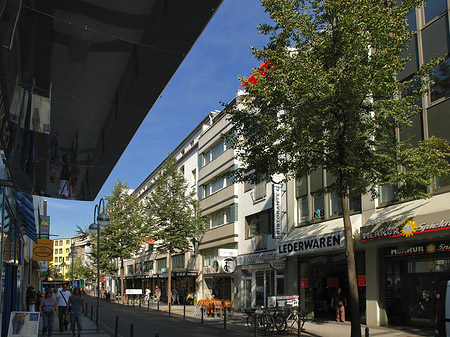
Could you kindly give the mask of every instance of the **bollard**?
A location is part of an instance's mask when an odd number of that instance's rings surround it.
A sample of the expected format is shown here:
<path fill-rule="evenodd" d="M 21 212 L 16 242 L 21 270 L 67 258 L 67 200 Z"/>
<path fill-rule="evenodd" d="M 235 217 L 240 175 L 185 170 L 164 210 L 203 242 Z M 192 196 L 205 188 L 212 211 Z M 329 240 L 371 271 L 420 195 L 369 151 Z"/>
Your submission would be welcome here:
<path fill-rule="evenodd" d="M 119 318 L 120 317 L 116 316 L 115 325 L 115 330 L 114 337 L 118 337 L 118 332 Z"/>
<path fill-rule="evenodd" d="M 227 317 L 226 311 L 226 307 L 224 307 L 223 315 L 224 317 L 224 329 L 226 329 L 226 315 Z"/>
<path fill-rule="evenodd" d="M 183 320 L 185 320 L 186 312 L 186 302 L 184 299 L 184 303 L 182 304 L 184 304 L 183 313 Z"/>
<path fill-rule="evenodd" d="M 88 314 L 88 304 L 86 301 L 86 306 L 85 311 L 86 317 Z"/>
<path fill-rule="evenodd" d="M 98 328 L 99 326 L 99 307 L 100 306 L 96 305 L 96 324 Z M 97 330 L 98 332 L 98 329 Z"/>
<path fill-rule="evenodd" d="M 141 308 L 141 297 L 139 297 L 139 308 Z"/>
<path fill-rule="evenodd" d="M 129 297 L 127 297 L 127 306 L 129 306 Z"/>
<path fill-rule="evenodd" d="M 91 313 L 90 320 L 93 321 L 93 312 L 94 308 L 93 310 L 93 305 L 91 305 Z"/>
<path fill-rule="evenodd" d="M 170 300 L 168 304 L 169 308 L 168 306 L 169 312 L 169 318 L 171 315 L 171 304 Z"/>
<path fill-rule="evenodd" d="M 369 337 L 370 332 L 369 331 L 369 327 L 366 327 L 365 330 L 365 337 Z"/>
<path fill-rule="evenodd" d="M 130 337 L 134 337 L 134 324 L 130 324 Z"/>
<path fill-rule="evenodd" d="M 254 337 L 257 337 L 258 324 L 258 320 L 256 314 L 255 315 L 255 326 L 254 333 Z"/>
<path fill-rule="evenodd" d="M 147 308 L 149 312 L 150 306 L 150 297 L 147 302 L 147 306 L 149 306 Z"/>
<path fill-rule="evenodd" d="M 158 299 L 157 306 L 157 311 L 159 314 L 159 304 L 160 304 Z"/>
<path fill-rule="evenodd" d="M 298 318 L 297 325 L 298 323 L 297 335 L 300 336 L 301 334 L 301 324 L 302 326 L 300 316 L 298 316 Z"/>
<path fill-rule="evenodd" d="M 201 308 L 201 324 L 203 324 L 204 317 L 203 316 L 203 305 Z"/>

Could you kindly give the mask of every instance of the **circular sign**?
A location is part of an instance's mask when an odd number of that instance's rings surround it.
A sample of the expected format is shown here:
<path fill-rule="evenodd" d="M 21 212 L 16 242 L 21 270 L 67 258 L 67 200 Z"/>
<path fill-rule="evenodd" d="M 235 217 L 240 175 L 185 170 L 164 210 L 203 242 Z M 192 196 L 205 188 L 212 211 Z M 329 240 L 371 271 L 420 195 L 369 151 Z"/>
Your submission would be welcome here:
<path fill-rule="evenodd" d="M 282 260 L 278 259 L 277 259 L 270 261 L 270 263 L 269 264 L 272 269 L 279 271 L 284 270 L 286 266 L 286 262 Z"/>
<path fill-rule="evenodd" d="M 232 273 L 234 272 L 236 268 L 236 264 L 233 258 L 229 257 L 222 260 L 222 270 L 226 273 Z"/>

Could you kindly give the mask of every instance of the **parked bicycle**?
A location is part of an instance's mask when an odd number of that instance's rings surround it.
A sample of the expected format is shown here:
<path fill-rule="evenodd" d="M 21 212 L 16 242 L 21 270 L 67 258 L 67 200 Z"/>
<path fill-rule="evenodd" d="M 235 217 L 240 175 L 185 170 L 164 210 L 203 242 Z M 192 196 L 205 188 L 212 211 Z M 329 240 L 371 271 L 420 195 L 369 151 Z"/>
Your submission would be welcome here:
<path fill-rule="evenodd" d="M 272 309 L 268 309 L 262 306 L 261 309 L 247 310 L 246 311 L 248 315 L 247 320 L 247 326 L 251 332 L 254 332 L 257 327 L 260 332 L 269 331 L 273 331 L 276 327 L 277 331 L 282 326 L 285 319 L 281 311 L 276 308 Z"/>
<path fill-rule="evenodd" d="M 300 328 L 303 332 L 304 328 L 303 327 L 307 319 L 306 316 L 303 311 L 300 307 L 289 307 L 284 309 L 283 318 L 281 322 L 281 323 L 276 326 L 277 330 L 281 332 L 282 331 L 286 330 L 287 328 L 291 330 Z"/>

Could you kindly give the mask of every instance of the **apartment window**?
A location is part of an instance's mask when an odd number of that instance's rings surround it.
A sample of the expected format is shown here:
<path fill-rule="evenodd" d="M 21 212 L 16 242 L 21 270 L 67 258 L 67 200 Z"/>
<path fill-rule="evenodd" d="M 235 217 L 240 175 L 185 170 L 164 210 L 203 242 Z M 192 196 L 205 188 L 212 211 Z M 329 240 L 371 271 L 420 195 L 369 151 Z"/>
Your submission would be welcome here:
<path fill-rule="evenodd" d="M 63 249 L 61 247 L 59 250 L 59 254 L 63 254 Z"/>
<path fill-rule="evenodd" d="M 222 140 L 217 144 L 215 145 L 211 148 L 204 152 L 199 155 L 199 166 L 202 167 L 218 157 L 221 154 L 231 147 L 230 146 L 229 142 L 227 142 L 223 140 Z"/>
<path fill-rule="evenodd" d="M 160 274 L 162 270 L 162 269 L 166 268 L 167 259 L 165 258 L 160 258 L 162 259 L 157 259 L 156 262 L 157 273 Z"/>
<path fill-rule="evenodd" d="M 210 215 L 210 220 L 211 228 L 213 228 L 224 224 L 229 223 L 236 221 L 237 221 L 237 204 L 235 203 L 225 208 L 215 212 Z"/>
<path fill-rule="evenodd" d="M 69 253 L 70 251 L 70 249 L 68 248 L 66 248 L 66 253 Z"/>
<path fill-rule="evenodd" d="M 59 262 L 58 261 L 58 257 L 55 257 L 54 260 L 55 263 Z"/>
<path fill-rule="evenodd" d="M 436 17 L 447 11 L 447 1 L 445 0 L 427 0 L 425 4 L 424 9 L 425 23 L 427 23 L 434 19 Z"/>
<path fill-rule="evenodd" d="M 145 262 L 144 263 L 144 272 L 150 272 L 148 271 L 153 270 L 153 261 L 147 261 Z"/>
<path fill-rule="evenodd" d="M 59 262 L 63 262 L 63 258 L 61 257 L 59 257 Z"/>
<path fill-rule="evenodd" d="M 194 169 L 193 171 L 192 169 L 191 176 L 191 186 L 195 186 L 197 182 L 196 169 Z"/>
<path fill-rule="evenodd" d="M 266 196 L 266 185 L 267 185 L 265 181 L 262 181 L 255 185 L 254 192 L 254 194 L 255 200 L 259 200 L 265 198 Z"/>
<path fill-rule="evenodd" d="M 219 191 L 224 188 L 233 184 L 233 182 L 231 178 L 227 177 L 223 177 L 214 180 L 208 183 L 199 186 L 198 191 L 198 196 L 199 200 L 201 200 Z"/>
<path fill-rule="evenodd" d="M 70 240 L 66 240 L 66 245 L 70 245 Z"/>
<path fill-rule="evenodd" d="M 129 275 L 133 275 L 133 270 L 134 268 L 133 267 L 135 266 L 131 265 L 127 265 L 127 274 Z"/>
<path fill-rule="evenodd" d="M 180 269 L 185 267 L 185 258 L 184 254 L 180 254 L 172 256 L 172 268 L 176 269 Z"/>
<path fill-rule="evenodd" d="M 431 101 L 433 102 L 437 100 L 450 94 L 450 58 L 448 58 L 442 62 L 434 68 L 435 71 L 432 77 L 433 83 L 430 88 L 431 88 Z"/>
<path fill-rule="evenodd" d="M 54 246 L 58 246 L 58 241 L 55 240 L 54 242 Z"/>
<path fill-rule="evenodd" d="M 58 249 L 55 249 L 55 254 L 58 254 Z"/>
<path fill-rule="evenodd" d="M 272 210 L 267 210 L 262 212 L 246 217 L 246 239 L 254 238 L 255 242 L 255 250 L 267 249 L 267 235 L 271 234 L 273 225 L 272 216 Z"/>

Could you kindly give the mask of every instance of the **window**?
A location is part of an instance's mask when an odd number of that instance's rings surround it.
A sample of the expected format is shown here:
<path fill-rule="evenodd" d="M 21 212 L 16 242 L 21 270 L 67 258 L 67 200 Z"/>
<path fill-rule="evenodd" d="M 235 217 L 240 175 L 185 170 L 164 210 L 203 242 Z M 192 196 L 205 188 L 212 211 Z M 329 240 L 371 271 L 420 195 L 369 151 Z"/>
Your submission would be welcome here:
<path fill-rule="evenodd" d="M 54 242 L 54 246 L 58 246 L 58 241 L 55 240 Z"/>
<path fill-rule="evenodd" d="M 166 263 L 167 259 L 165 258 L 160 258 L 162 259 L 157 259 L 156 262 L 156 268 L 157 268 L 156 272 L 161 275 L 162 269 L 166 268 Z"/>
<path fill-rule="evenodd" d="M 70 249 L 68 248 L 66 248 L 66 253 L 69 253 L 70 251 Z"/>
<path fill-rule="evenodd" d="M 150 272 L 148 271 L 153 270 L 153 261 L 147 261 L 145 262 L 144 263 L 144 272 Z"/>
<path fill-rule="evenodd" d="M 184 254 L 180 254 L 172 256 L 172 268 L 176 269 L 184 268 L 185 266 L 185 258 Z"/>
<path fill-rule="evenodd" d="M 211 214 L 210 219 L 210 227 L 213 228 L 224 224 L 234 222 L 232 221 L 237 221 L 236 217 L 237 213 L 237 204 L 233 204 L 228 207 L 225 208 L 215 212 Z"/>
<path fill-rule="evenodd" d="M 430 88 L 431 88 L 431 101 L 433 102 L 437 100 L 442 97 L 444 97 L 450 94 L 450 58 L 448 58 L 442 62 L 434 68 L 435 72 L 432 77 L 433 83 Z"/>
<path fill-rule="evenodd" d="M 214 180 L 210 182 L 199 186 L 198 192 L 198 196 L 199 200 L 201 200 L 219 191 L 224 188 L 233 184 L 233 182 L 231 178 L 227 177 L 223 177 Z"/>
<path fill-rule="evenodd" d="M 61 257 L 59 257 L 59 262 L 63 262 L 63 258 Z"/>
<path fill-rule="evenodd" d="M 267 182 L 263 181 L 255 185 L 255 190 L 254 194 L 255 200 L 259 200 L 265 198 L 266 196 L 266 183 Z"/>
<path fill-rule="evenodd" d="M 63 240 L 59 240 L 59 246 L 63 246 Z"/>
<path fill-rule="evenodd" d="M 204 152 L 199 155 L 199 166 L 202 167 L 218 157 L 221 154 L 230 148 L 230 144 L 227 142 L 223 140 L 222 140 L 217 144 L 215 145 L 211 148 Z"/>
<path fill-rule="evenodd" d="M 135 266 L 131 265 L 127 265 L 127 273 L 128 275 L 132 275 L 133 273 L 133 267 Z"/>
<path fill-rule="evenodd" d="M 324 219 L 325 212 L 324 209 L 325 208 L 324 195 L 316 192 L 324 187 L 323 176 L 323 170 L 319 169 L 311 173 L 310 180 L 313 205 L 313 219 Z"/>
<path fill-rule="evenodd" d="M 59 250 L 59 254 L 62 254 L 63 253 L 63 249 L 61 247 Z"/>
<path fill-rule="evenodd" d="M 58 257 L 55 257 L 54 260 L 55 263 L 59 262 L 58 261 Z"/>
<path fill-rule="evenodd" d="M 268 210 L 246 217 L 246 239 L 254 238 L 255 242 L 255 250 L 267 249 L 267 235 L 272 233 L 273 222 L 272 215 L 272 210 Z"/>
<path fill-rule="evenodd" d="M 413 9 L 406 15 L 407 23 L 407 27 L 409 31 L 416 31 L 417 29 L 415 11 L 415 9 Z"/>
<path fill-rule="evenodd" d="M 55 254 L 58 254 L 58 249 L 55 249 Z"/>
<path fill-rule="evenodd" d="M 66 240 L 66 245 L 70 245 L 70 240 Z"/>
<path fill-rule="evenodd" d="M 446 11 L 447 9 L 447 1 L 445 0 L 427 0 L 424 7 L 425 20 L 425 24 L 429 22 Z"/>

